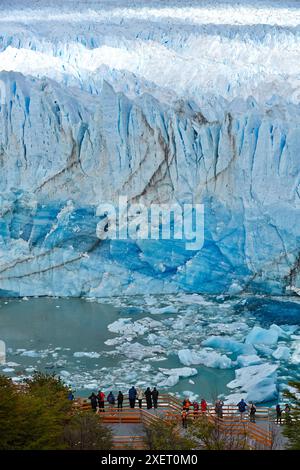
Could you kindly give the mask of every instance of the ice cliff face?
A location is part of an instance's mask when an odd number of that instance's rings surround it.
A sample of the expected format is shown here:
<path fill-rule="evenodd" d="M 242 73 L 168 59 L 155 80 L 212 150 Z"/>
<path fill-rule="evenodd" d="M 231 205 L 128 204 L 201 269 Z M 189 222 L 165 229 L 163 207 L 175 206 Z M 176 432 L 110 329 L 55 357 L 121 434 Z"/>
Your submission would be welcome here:
<path fill-rule="evenodd" d="M 0 295 L 82 295 L 94 297 L 124 293 L 191 291 L 216 293 L 249 291 L 285 294 L 286 290 L 300 288 L 300 111 L 298 100 L 300 10 L 293 4 L 283 7 L 279 2 L 251 7 L 229 3 L 209 5 L 202 2 L 173 4 L 160 2 L 150 7 L 140 1 L 132 7 L 125 3 L 85 2 L 70 3 L 58 12 L 56 3 L 37 1 L 32 10 L 20 7 L 20 2 L 4 1 L 0 24 L 0 66 L 1 100 L 0 123 Z M 203 202 L 205 206 L 205 245 L 199 252 L 187 251 L 182 241 L 100 241 L 96 235 L 96 205 L 102 201 L 117 201 L 119 194 L 126 194 L 131 202 L 158 203 L 175 202 Z"/>

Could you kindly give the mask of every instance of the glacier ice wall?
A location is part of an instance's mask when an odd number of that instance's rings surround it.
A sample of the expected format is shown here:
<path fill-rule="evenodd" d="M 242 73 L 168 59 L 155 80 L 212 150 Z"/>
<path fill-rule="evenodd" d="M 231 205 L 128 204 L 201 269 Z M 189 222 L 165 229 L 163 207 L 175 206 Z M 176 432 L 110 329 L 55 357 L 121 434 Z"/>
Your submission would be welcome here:
<path fill-rule="evenodd" d="M 24 295 L 101 296 L 123 294 L 187 291 L 215 293 L 250 291 L 281 294 L 300 288 L 300 139 L 299 76 L 300 9 L 296 3 L 274 2 L 256 4 L 228 2 L 143 2 L 74 2 L 70 0 L 65 7 L 57 9 L 58 3 L 40 1 L 29 8 L 27 3 L 4 0 L 0 20 L 0 81 L 1 85 L 0 138 L 0 295 Z M 96 205 L 102 201 L 116 201 L 120 194 L 128 195 L 130 202 L 160 203 L 173 202 L 203 202 L 205 207 L 205 245 L 199 252 L 187 251 L 182 241 L 103 241 L 96 238 Z"/>

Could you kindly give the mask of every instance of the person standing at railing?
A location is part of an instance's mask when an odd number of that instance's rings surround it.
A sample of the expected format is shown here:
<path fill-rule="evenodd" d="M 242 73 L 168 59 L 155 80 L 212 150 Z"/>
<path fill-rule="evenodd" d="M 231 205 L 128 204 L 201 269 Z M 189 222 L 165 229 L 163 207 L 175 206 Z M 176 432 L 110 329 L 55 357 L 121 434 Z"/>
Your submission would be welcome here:
<path fill-rule="evenodd" d="M 286 424 L 290 424 L 291 420 L 291 409 L 288 403 L 287 405 L 286 403 L 284 411 L 285 415 L 285 422 Z"/>
<path fill-rule="evenodd" d="M 105 409 L 105 395 L 103 391 L 99 390 L 97 397 L 98 398 L 99 406 L 99 410 L 100 412 L 104 412 L 105 411 L 104 407 Z"/>
<path fill-rule="evenodd" d="M 115 397 L 112 391 L 108 394 L 107 401 L 109 404 L 110 411 L 112 411 L 113 406 L 114 408 L 115 402 Z"/>
<path fill-rule="evenodd" d="M 221 400 L 217 400 L 215 404 L 215 412 L 216 414 L 219 419 L 223 419 L 223 410 L 224 402 Z"/>
<path fill-rule="evenodd" d="M 97 397 L 94 392 L 89 396 L 88 400 L 89 399 L 91 403 L 91 405 L 92 411 L 96 412 L 97 411 L 97 407 L 98 403 Z"/>
<path fill-rule="evenodd" d="M 142 407 L 142 402 L 144 395 L 144 393 L 142 389 L 140 388 L 138 388 L 137 393 L 137 398 L 140 410 Z"/>
<path fill-rule="evenodd" d="M 276 424 L 280 424 L 281 426 L 282 422 L 282 410 L 280 404 L 277 404 L 276 407 Z"/>
<path fill-rule="evenodd" d="M 152 393 L 150 389 L 150 387 L 148 387 L 145 392 L 146 401 L 147 405 L 147 409 L 151 409 L 152 407 Z"/>
<path fill-rule="evenodd" d="M 117 407 L 119 411 L 122 410 L 123 406 L 124 395 L 123 394 L 120 390 L 118 393 L 117 400 Z"/>
<path fill-rule="evenodd" d="M 250 411 L 249 414 L 250 418 L 250 422 L 251 422 L 255 423 L 256 421 L 256 416 L 255 418 L 256 411 L 256 407 L 254 403 L 251 403 Z"/>
<path fill-rule="evenodd" d="M 247 405 L 248 406 L 246 402 L 245 402 L 243 398 L 242 398 L 240 402 L 237 405 L 240 415 L 241 420 L 242 420 L 247 409 Z"/>
<path fill-rule="evenodd" d="M 201 400 L 201 411 L 202 413 L 206 413 L 207 411 L 207 403 L 205 399 L 203 397 Z"/>
<path fill-rule="evenodd" d="M 135 404 L 137 393 L 137 391 L 133 385 L 129 390 L 128 392 L 128 396 L 130 405 L 131 408 L 135 408 Z"/>
<path fill-rule="evenodd" d="M 153 404 L 154 409 L 157 409 L 158 403 L 158 399 L 159 393 L 156 388 L 157 387 L 154 387 L 152 392 L 152 396 Z"/>
<path fill-rule="evenodd" d="M 187 408 L 183 408 L 183 409 L 181 413 L 182 423 L 183 428 L 187 428 L 187 421 L 189 410 Z"/>
<path fill-rule="evenodd" d="M 194 419 L 197 418 L 199 411 L 199 403 L 195 400 L 193 403 L 193 409 L 194 415 Z"/>

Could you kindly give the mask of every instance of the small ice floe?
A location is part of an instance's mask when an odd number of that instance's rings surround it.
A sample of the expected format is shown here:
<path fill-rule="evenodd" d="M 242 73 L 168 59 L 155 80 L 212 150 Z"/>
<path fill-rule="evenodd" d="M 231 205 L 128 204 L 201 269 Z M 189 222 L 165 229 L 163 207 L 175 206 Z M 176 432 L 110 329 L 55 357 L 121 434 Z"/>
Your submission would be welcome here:
<path fill-rule="evenodd" d="M 73 355 L 74 357 L 79 358 L 85 357 L 94 358 L 99 358 L 100 356 L 100 354 L 96 352 L 84 352 L 78 351 L 80 352 L 74 352 Z"/>
<path fill-rule="evenodd" d="M 278 360 L 288 361 L 290 357 L 291 353 L 291 351 L 289 347 L 285 346 L 278 346 L 278 348 L 273 352 L 272 357 Z"/>
<path fill-rule="evenodd" d="M 127 335 L 132 336 L 144 335 L 147 332 L 154 329 L 158 329 L 162 327 L 162 323 L 149 317 L 145 317 L 141 319 L 133 322 L 131 318 L 121 318 L 117 320 L 108 326 L 108 330 L 113 333 L 121 334 L 125 336 Z"/>
<path fill-rule="evenodd" d="M 265 361 L 257 355 L 253 354 L 254 355 L 241 355 L 237 357 L 237 362 L 238 366 L 242 367 L 246 367 L 248 366 L 261 364 Z"/>

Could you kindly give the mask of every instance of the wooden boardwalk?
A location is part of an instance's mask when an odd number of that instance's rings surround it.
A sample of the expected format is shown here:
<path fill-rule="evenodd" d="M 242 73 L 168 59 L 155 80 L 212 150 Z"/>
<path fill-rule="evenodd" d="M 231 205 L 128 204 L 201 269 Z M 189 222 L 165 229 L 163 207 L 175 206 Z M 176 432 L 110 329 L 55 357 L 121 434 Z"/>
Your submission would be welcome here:
<path fill-rule="evenodd" d="M 147 410 L 144 399 L 142 408 L 130 408 L 128 399 L 124 396 L 123 410 L 118 410 L 116 406 L 112 407 L 105 403 L 105 411 L 98 413 L 104 423 L 109 425 L 112 429 L 114 437 L 114 449 L 124 449 L 128 448 L 139 449 L 145 448 L 144 439 L 144 426 L 161 421 L 169 422 L 171 421 L 181 423 L 181 417 L 182 403 L 179 399 L 167 394 L 164 394 L 159 396 L 158 408 Z M 241 418 L 236 406 L 232 405 L 224 405 L 222 419 L 216 417 L 213 405 L 208 405 L 207 418 L 214 424 L 221 434 L 242 439 L 246 442 L 248 448 L 253 449 L 269 450 L 283 447 L 284 443 L 279 427 L 275 424 L 274 411 L 266 407 L 257 407 L 256 418 L 255 423 L 251 422 L 247 412 Z M 83 410 L 91 410 L 89 401 L 84 399 L 78 399 L 75 404 Z M 190 410 L 188 420 L 197 419 L 202 416 L 201 411 L 195 413 Z"/>

